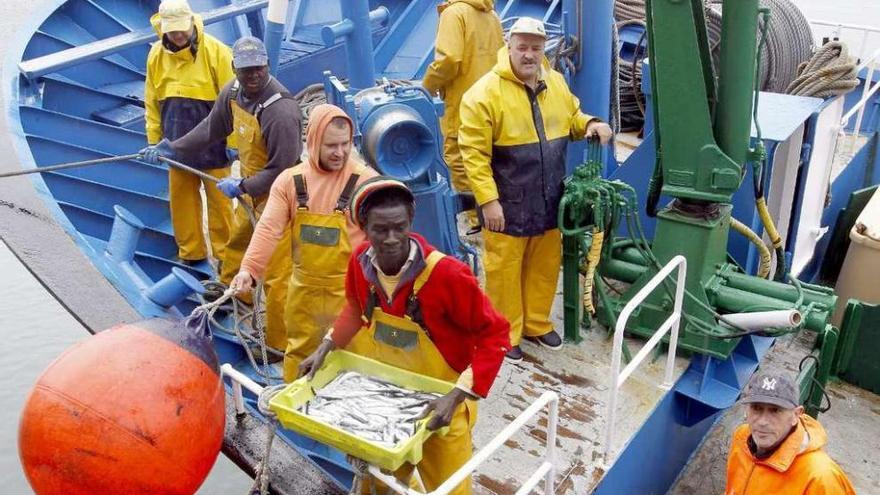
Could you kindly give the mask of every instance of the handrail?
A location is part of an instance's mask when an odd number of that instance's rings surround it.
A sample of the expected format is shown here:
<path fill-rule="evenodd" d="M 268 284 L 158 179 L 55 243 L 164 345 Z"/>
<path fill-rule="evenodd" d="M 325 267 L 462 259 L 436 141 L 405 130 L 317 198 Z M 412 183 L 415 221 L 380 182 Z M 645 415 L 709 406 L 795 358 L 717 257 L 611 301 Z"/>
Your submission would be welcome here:
<path fill-rule="evenodd" d="M 682 312 L 682 304 L 687 272 L 687 262 L 683 255 L 677 255 L 670 260 L 624 307 L 619 316 L 614 330 L 611 368 L 604 449 L 604 462 L 608 466 L 613 442 L 618 391 L 635 369 L 662 340 L 666 333 L 671 331 L 665 374 L 661 388 L 668 389 L 672 386 L 673 374 L 679 329 Z M 632 359 L 628 365 L 621 371 L 621 358 L 623 341 L 626 324 L 631 314 L 675 269 L 678 269 L 674 305 L 672 313 Z"/>
<path fill-rule="evenodd" d="M 880 34 L 880 27 L 855 24 L 850 24 L 831 21 L 819 20 L 808 20 L 809 23 L 813 25 L 831 27 L 835 28 L 832 32 L 835 37 L 840 37 L 841 32 L 845 29 L 862 32 L 862 37 L 857 56 L 861 57 L 865 51 L 867 44 L 868 36 L 873 33 Z"/>
<path fill-rule="evenodd" d="M 221 366 L 221 375 L 229 377 L 231 380 L 233 401 L 237 414 L 241 415 L 246 413 L 242 391 L 242 386 L 250 391 L 259 397 L 262 393 L 264 388 L 248 377 L 234 368 L 231 364 L 226 363 Z"/>
<path fill-rule="evenodd" d="M 424 494 L 405 485 L 391 475 L 384 473 L 376 466 L 369 466 L 368 472 L 397 493 L 403 495 L 446 495 L 453 490 L 463 481 L 482 463 L 486 460 L 530 419 L 549 404 L 548 427 L 545 443 L 546 449 L 544 461 L 515 494 L 521 495 L 530 494 L 543 477 L 544 481 L 544 495 L 550 495 L 554 494 L 556 435 L 558 416 L 558 395 L 554 392 L 548 391 L 543 393 L 540 397 L 500 432 L 485 446 L 443 483 L 433 491 L 428 494 Z"/>
<path fill-rule="evenodd" d="M 841 118 L 839 125 L 841 133 L 845 136 L 844 127 L 853 116 L 857 114 L 856 122 L 853 130 L 849 149 L 850 153 L 854 153 L 863 118 L 865 107 L 870 98 L 880 89 L 880 80 L 872 86 L 874 72 L 876 68 L 878 59 L 880 59 L 880 49 L 878 49 L 860 65 L 856 71 L 861 71 L 862 68 L 868 68 L 862 93 L 861 99 L 846 112 Z"/>

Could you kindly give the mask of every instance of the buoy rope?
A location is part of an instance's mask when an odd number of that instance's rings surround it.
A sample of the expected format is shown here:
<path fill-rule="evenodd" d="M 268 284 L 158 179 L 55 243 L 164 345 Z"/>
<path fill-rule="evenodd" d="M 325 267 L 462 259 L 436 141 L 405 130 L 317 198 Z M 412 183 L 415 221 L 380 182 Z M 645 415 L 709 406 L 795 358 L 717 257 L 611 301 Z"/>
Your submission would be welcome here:
<path fill-rule="evenodd" d="M 236 336 L 255 372 L 269 384 L 276 383 L 282 380 L 275 370 L 268 362 L 268 355 L 283 356 L 283 353 L 268 346 L 265 339 L 264 313 L 262 301 L 262 283 L 258 282 L 255 290 L 254 305 L 250 309 L 233 295 L 226 285 L 218 281 L 208 280 L 201 283 L 209 290 L 222 291 L 223 295 L 213 302 L 205 302 L 203 297 L 199 296 L 203 303 L 199 308 L 208 308 L 210 322 L 214 327 Z M 227 327 L 213 316 L 227 301 L 231 306 L 232 327 Z M 255 344 L 259 349 L 263 365 L 259 365 L 250 344 Z M 253 332 L 247 332 L 242 329 L 243 323 L 250 318 Z M 230 309 L 227 305 L 224 309 Z"/>
<path fill-rule="evenodd" d="M 278 423 L 276 414 L 272 410 L 269 405 L 270 401 L 287 386 L 285 383 L 264 388 L 258 398 L 257 403 L 258 410 L 267 418 L 267 430 L 266 447 L 262 457 L 255 467 L 254 481 L 247 495 L 252 495 L 256 493 L 260 495 L 269 495 L 270 459 L 271 451 Z"/>

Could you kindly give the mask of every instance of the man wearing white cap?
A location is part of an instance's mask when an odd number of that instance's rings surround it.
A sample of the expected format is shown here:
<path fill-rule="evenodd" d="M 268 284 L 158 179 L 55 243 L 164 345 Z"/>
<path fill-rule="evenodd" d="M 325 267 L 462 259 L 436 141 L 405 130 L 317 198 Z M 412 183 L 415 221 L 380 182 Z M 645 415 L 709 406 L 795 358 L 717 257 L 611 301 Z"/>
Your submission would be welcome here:
<path fill-rule="evenodd" d="M 545 348 L 558 349 L 562 344 L 549 319 L 561 262 L 561 238 L 556 223 L 565 172 L 566 150 L 569 140 L 593 136 L 605 145 L 613 134 L 607 124 L 580 111 L 578 98 L 571 93 L 562 75 L 552 69 L 544 55 L 546 33 L 542 21 L 524 17 L 517 20 L 511 28 L 507 45 L 499 50 L 496 65 L 464 94 L 460 111 L 461 124 L 458 140 L 468 178 L 484 219 L 486 290 L 494 305 L 510 322 L 512 348 L 507 355 L 508 360 L 517 361 L 523 359 L 519 345 L 522 335 Z"/>
<path fill-rule="evenodd" d="M 231 49 L 205 31 L 201 17 L 193 13 L 186 0 L 164 0 L 150 20 L 160 40 L 151 46 L 147 61 L 144 103 L 148 144 L 155 145 L 163 138 L 174 140 L 186 134 L 208 115 L 222 87 L 234 77 Z M 198 263 L 209 256 L 202 228 L 202 201 L 200 190 L 203 181 L 193 174 L 169 167 L 169 197 L 171 217 L 179 258 L 185 264 Z M 206 184 L 205 191 L 207 201 L 208 227 L 212 255 L 222 261 L 232 222 L 232 205 L 213 184 Z M 229 160 L 226 152 L 228 143 L 222 139 L 194 153 L 179 157 L 187 164 L 219 178 L 229 176 Z"/>

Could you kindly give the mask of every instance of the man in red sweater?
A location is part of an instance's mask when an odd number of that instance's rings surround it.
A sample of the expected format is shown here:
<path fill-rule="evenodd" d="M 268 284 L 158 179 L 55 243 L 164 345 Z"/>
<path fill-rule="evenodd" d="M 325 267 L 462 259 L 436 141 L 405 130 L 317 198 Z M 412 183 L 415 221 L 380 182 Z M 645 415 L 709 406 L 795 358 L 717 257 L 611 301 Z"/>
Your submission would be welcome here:
<path fill-rule="evenodd" d="M 314 375 L 331 349 L 342 348 L 417 373 L 456 383 L 452 391 L 430 403 L 424 414 L 434 413 L 427 426 L 431 431 L 450 425 L 448 434 L 432 436 L 425 444 L 423 458 L 417 467 L 428 491 L 433 491 L 470 458 L 472 451 L 471 432 L 476 419 L 476 400 L 487 395 L 510 346 L 508 322 L 494 309 L 467 265 L 438 251 L 417 234 L 410 232 L 414 213 L 414 196 L 402 182 L 380 175 L 364 182 L 352 198 L 350 214 L 365 232 L 368 240 L 352 252 L 346 277 L 346 303 L 341 313 L 317 350 L 300 364 L 300 374 Z M 457 495 L 471 494 L 471 485 L 469 477 L 452 492 Z M 395 475 L 404 481 L 412 473 L 412 466 L 405 466 Z"/>

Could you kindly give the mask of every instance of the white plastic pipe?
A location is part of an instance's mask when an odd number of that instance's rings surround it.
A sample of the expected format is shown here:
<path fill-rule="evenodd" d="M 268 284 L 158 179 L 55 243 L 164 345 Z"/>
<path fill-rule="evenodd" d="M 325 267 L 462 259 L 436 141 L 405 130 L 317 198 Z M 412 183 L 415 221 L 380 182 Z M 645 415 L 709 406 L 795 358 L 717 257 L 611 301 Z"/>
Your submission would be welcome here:
<path fill-rule="evenodd" d="M 788 310 L 781 310 L 723 315 L 723 319 L 720 324 L 731 327 L 725 323 L 730 323 L 747 330 L 760 330 L 769 328 L 792 327 L 799 325 L 802 320 L 802 314 L 797 310 L 792 309 Z"/>

